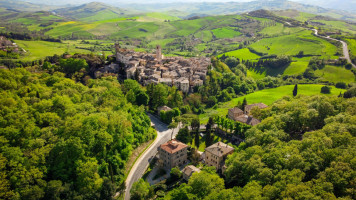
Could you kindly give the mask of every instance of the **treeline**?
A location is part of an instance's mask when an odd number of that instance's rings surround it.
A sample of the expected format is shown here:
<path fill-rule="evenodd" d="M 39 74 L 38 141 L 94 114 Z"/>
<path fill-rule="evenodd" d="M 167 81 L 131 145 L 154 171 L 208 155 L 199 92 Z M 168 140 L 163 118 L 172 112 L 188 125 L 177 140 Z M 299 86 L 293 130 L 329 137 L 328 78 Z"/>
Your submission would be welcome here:
<path fill-rule="evenodd" d="M 44 32 L 28 31 L 24 31 L 22 32 L 0 32 L 0 35 L 2 35 L 10 39 L 21 40 L 40 40 L 52 42 L 63 42 L 59 39 L 54 38 L 47 35 L 44 35 Z M 46 31 L 48 31 L 47 29 Z"/>
<path fill-rule="evenodd" d="M 88 87 L 64 77 L 64 73 L 56 72 L 52 75 L 45 73 L 39 73 L 33 74 L 22 68 L 8 70 L 0 69 L 0 106 L 1 110 L 0 119 L 0 178 L 0 199 L 111 199 L 115 192 L 124 190 L 124 181 L 126 162 L 130 156 L 133 149 L 154 137 L 155 131 L 150 126 L 150 120 L 145 113 L 145 109 L 127 102 L 120 85 L 115 78 L 103 78 L 99 80 L 89 80 Z"/>

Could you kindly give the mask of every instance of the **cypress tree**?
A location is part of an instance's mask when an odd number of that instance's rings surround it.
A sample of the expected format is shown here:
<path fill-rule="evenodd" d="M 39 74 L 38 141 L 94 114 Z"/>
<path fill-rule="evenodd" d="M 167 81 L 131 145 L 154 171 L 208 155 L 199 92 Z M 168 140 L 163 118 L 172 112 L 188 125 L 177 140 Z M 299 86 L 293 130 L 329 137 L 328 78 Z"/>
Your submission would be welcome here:
<path fill-rule="evenodd" d="M 295 86 L 293 90 L 293 96 L 296 96 L 297 94 L 298 87 L 296 83 Z"/>
<path fill-rule="evenodd" d="M 244 98 L 242 104 L 241 108 L 242 107 L 241 109 L 244 111 L 245 111 L 245 106 L 248 105 L 246 98 Z"/>

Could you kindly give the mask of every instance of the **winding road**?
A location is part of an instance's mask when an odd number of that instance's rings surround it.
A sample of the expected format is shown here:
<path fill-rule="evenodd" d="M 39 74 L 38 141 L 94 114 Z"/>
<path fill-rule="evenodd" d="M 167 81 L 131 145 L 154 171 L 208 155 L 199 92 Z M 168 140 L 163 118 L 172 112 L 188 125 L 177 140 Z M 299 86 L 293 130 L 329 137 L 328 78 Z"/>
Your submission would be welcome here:
<path fill-rule="evenodd" d="M 349 63 L 351 63 L 354 68 L 356 68 L 356 65 L 352 63 L 351 59 L 350 59 L 348 47 L 347 43 L 341 40 L 335 39 L 336 38 L 332 38 L 329 36 L 322 36 L 318 34 L 318 30 L 316 29 L 311 29 L 313 30 L 315 35 L 319 37 L 331 40 L 338 41 L 342 44 L 343 50 L 343 54 L 345 58 L 346 58 Z"/>
<path fill-rule="evenodd" d="M 155 116 L 148 114 L 149 118 L 150 116 L 151 121 L 154 125 L 157 132 L 157 137 L 153 143 L 150 146 L 137 160 L 130 171 L 127 177 L 126 182 L 125 200 L 129 200 L 130 198 L 130 191 L 132 186 L 134 182 L 138 181 L 142 176 L 146 170 L 149 165 L 150 160 L 155 156 L 157 152 L 157 148 L 162 144 L 170 140 L 171 139 L 172 129 L 168 129 L 167 125 L 163 123 L 158 119 Z M 174 135 L 173 137 L 178 133 L 178 129 L 177 127 L 174 131 Z"/>

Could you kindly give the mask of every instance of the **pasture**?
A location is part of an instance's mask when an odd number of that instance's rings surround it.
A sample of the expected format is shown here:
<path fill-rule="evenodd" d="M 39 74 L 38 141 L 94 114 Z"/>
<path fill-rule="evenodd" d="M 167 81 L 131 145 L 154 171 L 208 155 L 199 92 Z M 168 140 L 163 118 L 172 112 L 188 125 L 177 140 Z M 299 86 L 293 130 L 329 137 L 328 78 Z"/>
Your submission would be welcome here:
<path fill-rule="evenodd" d="M 69 54 L 80 53 L 86 54 L 91 53 L 91 51 L 84 49 L 79 49 L 75 47 L 79 47 L 88 48 L 94 46 L 94 44 L 80 44 L 80 41 L 65 41 L 65 43 L 50 42 L 42 41 L 31 41 L 15 40 L 16 43 L 22 48 L 26 50 L 25 57 L 21 57 L 20 59 L 25 61 L 29 61 L 41 59 L 45 58 L 47 56 L 52 56 L 55 54 L 60 55 L 66 52 L 71 53 Z M 111 45 L 112 43 L 108 41 L 102 43 L 105 45 Z M 112 53 L 110 52 L 105 52 L 107 55 Z M 99 54 L 102 51 L 98 51 Z"/>
<path fill-rule="evenodd" d="M 233 38 L 238 36 L 242 34 L 237 30 L 233 29 L 235 28 L 227 27 L 222 27 L 224 28 L 213 29 L 212 32 L 215 36 L 215 37 L 220 39 L 221 38 Z"/>
<path fill-rule="evenodd" d="M 291 28 L 292 27 L 287 27 L 280 23 L 276 23 L 276 25 L 274 26 L 270 26 L 265 28 L 259 32 L 259 33 L 267 35 L 272 36 L 282 35 L 291 34 L 302 31 L 303 29 L 299 27 L 295 27 Z"/>
<path fill-rule="evenodd" d="M 318 77 L 319 76 L 322 81 L 327 81 L 335 83 L 340 82 L 350 83 L 355 82 L 355 76 L 351 71 L 346 69 L 342 66 L 334 66 L 328 65 L 323 68 L 324 69 L 318 70 L 316 70 L 315 73 Z"/>
<path fill-rule="evenodd" d="M 244 48 L 242 49 L 241 49 L 224 53 L 225 55 L 231 57 L 235 57 L 241 60 L 243 59 L 244 60 L 256 60 L 260 58 L 260 56 L 258 56 L 258 55 L 251 52 L 250 51 L 248 48 Z M 222 54 L 217 57 L 220 57 L 224 54 Z"/>
<path fill-rule="evenodd" d="M 319 55 L 333 59 L 339 58 L 334 54 L 338 51 L 337 47 L 333 45 L 327 41 L 312 35 L 312 31 L 305 30 L 294 34 L 262 39 L 250 45 L 254 49 L 259 52 L 266 53 L 269 55 L 273 54 L 280 55 L 295 55 L 302 51 L 306 54 Z"/>

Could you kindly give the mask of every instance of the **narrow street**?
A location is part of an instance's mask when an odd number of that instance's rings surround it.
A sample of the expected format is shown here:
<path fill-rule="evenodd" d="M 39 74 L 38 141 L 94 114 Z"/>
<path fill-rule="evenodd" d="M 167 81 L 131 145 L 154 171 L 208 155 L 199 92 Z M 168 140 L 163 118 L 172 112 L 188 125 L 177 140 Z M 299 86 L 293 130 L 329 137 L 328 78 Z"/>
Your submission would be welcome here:
<path fill-rule="evenodd" d="M 151 145 L 137 160 L 133 166 L 127 177 L 126 182 L 125 200 L 129 200 L 130 198 L 130 190 L 134 182 L 135 182 L 140 179 L 146 170 L 149 165 L 150 160 L 155 156 L 157 152 L 157 148 L 162 144 L 170 140 L 171 139 L 172 129 L 168 129 L 167 125 L 163 123 L 158 119 L 154 116 L 148 114 L 149 118 L 150 116 L 151 121 L 154 125 L 157 132 L 157 137 L 156 139 Z M 178 129 L 177 127 L 174 131 L 174 135 L 173 137 L 178 133 Z"/>

